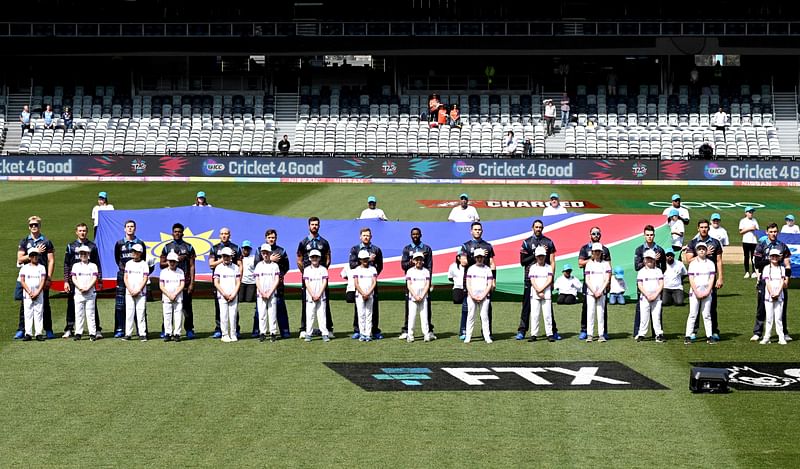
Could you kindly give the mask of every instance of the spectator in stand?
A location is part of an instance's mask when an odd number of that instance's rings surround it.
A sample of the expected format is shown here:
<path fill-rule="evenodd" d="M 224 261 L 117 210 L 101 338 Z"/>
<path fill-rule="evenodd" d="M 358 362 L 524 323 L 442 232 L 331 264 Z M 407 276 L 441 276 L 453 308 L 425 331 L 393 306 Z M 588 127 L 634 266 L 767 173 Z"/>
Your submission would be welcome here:
<path fill-rule="evenodd" d="M 375 196 L 368 196 L 368 208 L 364 209 L 358 219 L 377 219 L 385 221 L 388 220 L 383 210 L 376 208 L 377 200 Z"/>
<path fill-rule="evenodd" d="M 73 114 L 71 108 L 68 106 L 66 106 L 63 111 L 61 117 L 64 127 L 64 133 L 70 129 L 74 135 L 73 120 Z"/>
<path fill-rule="evenodd" d="M 719 107 L 717 112 L 712 115 L 712 126 L 716 129 L 714 130 L 719 130 L 725 133 L 727 122 L 728 115 L 724 112 L 722 107 Z"/>
<path fill-rule="evenodd" d="M 743 278 L 759 278 L 753 257 L 758 243 L 755 233 L 755 231 L 759 229 L 759 225 L 757 221 L 754 217 L 755 208 L 751 207 L 745 207 L 745 217 L 740 220 L 739 225 L 739 232 L 742 236 L 742 241 L 744 269 L 745 273 Z M 752 263 L 752 273 L 749 273 L 750 269 Z"/>
<path fill-rule="evenodd" d="M 446 105 L 440 104 L 437 110 L 437 114 L 436 123 L 439 127 L 443 127 L 447 124 L 448 118 L 448 113 Z"/>
<path fill-rule="evenodd" d="M 523 145 L 523 156 L 532 156 L 533 152 L 533 146 L 531 140 L 528 138 L 526 138 Z"/>
<path fill-rule="evenodd" d="M 460 194 L 460 205 L 453 208 L 448 217 L 448 221 L 457 222 L 474 222 L 481 221 L 477 211 L 473 206 L 469 205 L 469 196 L 465 193 Z"/>
<path fill-rule="evenodd" d="M 514 136 L 514 131 L 508 131 L 503 141 L 503 153 L 509 155 L 513 156 L 516 152 L 517 142 Z"/>
<path fill-rule="evenodd" d="M 460 115 L 460 111 L 457 104 L 453 104 L 449 113 L 449 125 L 452 127 L 456 127 L 460 129 L 462 126 Z"/>
<path fill-rule="evenodd" d="M 31 114 L 28 105 L 24 105 L 19 118 L 21 126 L 21 134 L 28 130 L 29 134 L 33 134 L 33 128 L 31 124 Z"/>
<path fill-rule="evenodd" d="M 569 99 L 565 92 L 565 94 L 561 101 L 561 122 L 560 126 L 563 130 L 568 126 L 570 117 L 570 110 Z"/>
<path fill-rule="evenodd" d="M 554 135 L 554 123 L 556 116 L 556 108 L 553 103 L 552 99 L 547 99 L 543 101 L 545 106 L 544 111 L 544 118 L 546 125 L 546 136 L 550 136 Z"/>
<path fill-rule="evenodd" d="M 52 108 L 52 106 L 48 104 L 43 114 L 44 124 L 44 129 L 55 129 L 54 114 Z"/>
<path fill-rule="evenodd" d="M 428 121 L 433 122 L 437 120 L 438 114 L 438 110 L 441 103 L 439 95 L 434 93 L 429 97 L 428 106 L 429 112 Z"/>
<path fill-rule="evenodd" d="M 284 135 L 281 141 L 279 141 L 278 146 L 277 146 L 280 153 L 284 156 L 286 156 L 289 152 L 291 144 L 290 143 L 288 139 L 288 135 Z"/>
<path fill-rule="evenodd" d="M 800 234 L 800 228 L 795 223 L 795 217 L 791 214 L 787 214 L 785 217 L 785 225 L 781 229 L 780 233 L 787 234 Z"/>

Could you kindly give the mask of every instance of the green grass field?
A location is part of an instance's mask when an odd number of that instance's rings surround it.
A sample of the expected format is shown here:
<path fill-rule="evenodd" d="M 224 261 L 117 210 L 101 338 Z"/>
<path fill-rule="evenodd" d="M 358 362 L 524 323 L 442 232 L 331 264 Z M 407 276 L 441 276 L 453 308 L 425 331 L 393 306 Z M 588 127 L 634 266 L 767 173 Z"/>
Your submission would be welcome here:
<path fill-rule="evenodd" d="M 433 304 L 438 341 L 409 344 L 396 339 L 402 319 L 401 301 L 383 301 L 380 326 L 390 335 L 386 340 L 365 344 L 343 337 L 352 317 L 352 307 L 338 299 L 333 306 L 338 339 L 326 344 L 295 339 L 263 344 L 250 339 L 227 345 L 205 338 L 180 343 L 100 341 L 76 343 L 62 339 L 28 343 L 10 340 L 16 327 L 18 304 L 12 300 L 17 242 L 26 234 L 27 215 L 43 216 L 43 232 L 56 243 L 56 278 L 60 277 L 61 254 L 78 221 L 91 222 L 89 215 L 99 189 L 108 191 L 117 209 L 189 205 L 197 190 L 204 190 L 217 207 L 303 218 L 314 215 L 324 219 L 357 217 L 368 195 L 375 195 L 391 219 L 443 221 L 449 210 L 420 208 L 417 199 L 452 199 L 465 190 L 474 199 L 542 199 L 556 189 L 563 199 L 585 199 L 599 206 L 595 213 L 661 213 L 646 202 L 668 200 L 673 192 L 681 192 L 684 201 L 751 202 L 766 205 L 755 214 L 763 227 L 793 211 L 798 189 L 724 187 L 364 185 L 1 182 L 0 209 L 4 215 L 0 278 L 2 304 L 0 390 L 2 396 L 0 465 L 39 467 L 162 467 L 166 466 L 247 467 L 492 467 L 513 466 L 708 467 L 793 467 L 800 456 L 797 397 L 791 392 L 734 392 L 724 395 L 692 395 L 688 389 L 690 362 L 712 361 L 800 362 L 800 344 L 759 346 L 749 342 L 755 304 L 754 280 L 742 280 L 740 259 L 726 258 L 726 284 L 718 300 L 723 342 L 713 347 L 701 342 L 685 347 L 681 339 L 688 308 L 667 308 L 664 314 L 668 343 L 635 343 L 630 336 L 634 305 L 609 307 L 609 326 L 613 339 L 604 344 L 578 342 L 579 306 L 558 308 L 557 315 L 563 341 L 529 343 L 512 340 L 519 314 L 519 299 L 495 302 L 495 344 L 462 344 L 456 337 L 459 308 L 443 300 Z M 365 392 L 322 364 L 329 361 L 398 362 L 472 361 L 570 361 L 615 360 L 670 388 L 660 391 Z M 693 221 L 719 211 L 735 245 L 742 207 L 716 210 L 707 207 L 692 210 Z M 195 300 L 196 329 L 203 336 L 214 329 L 212 300 Z M 483 220 L 538 216 L 541 210 L 482 209 Z M 112 321 L 113 299 L 100 300 L 101 319 L 108 332 Z M 63 328 L 65 299 L 53 300 L 55 330 Z M 149 303 L 150 331 L 159 329 L 160 303 Z M 297 330 L 299 300 L 288 303 L 292 330 Z M 789 322 L 799 336 L 796 299 L 790 307 Z M 249 328 L 249 305 L 242 329 Z M 311 205 L 318 200 L 330 201 L 318 208 Z M 281 240 L 282 244 L 293 247 L 296 240 Z"/>

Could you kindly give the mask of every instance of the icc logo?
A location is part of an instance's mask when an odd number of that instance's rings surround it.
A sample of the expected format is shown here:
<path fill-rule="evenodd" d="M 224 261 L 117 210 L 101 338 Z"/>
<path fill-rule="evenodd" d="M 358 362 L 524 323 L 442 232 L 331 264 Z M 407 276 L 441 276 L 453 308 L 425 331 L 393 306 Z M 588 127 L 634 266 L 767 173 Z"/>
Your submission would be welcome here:
<path fill-rule="evenodd" d="M 381 166 L 381 170 L 385 175 L 390 176 L 395 175 L 397 172 L 397 165 L 395 162 L 391 161 L 384 161 Z"/>
<path fill-rule="evenodd" d="M 708 179 L 713 179 L 719 176 L 725 175 L 727 172 L 727 168 L 721 167 L 715 163 L 710 163 L 704 166 L 704 176 Z"/>
<path fill-rule="evenodd" d="M 208 176 L 213 175 L 222 171 L 226 168 L 224 163 L 220 163 L 212 159 L 208 159 L 203 161 L 202 170 L 203 174 Z"/>

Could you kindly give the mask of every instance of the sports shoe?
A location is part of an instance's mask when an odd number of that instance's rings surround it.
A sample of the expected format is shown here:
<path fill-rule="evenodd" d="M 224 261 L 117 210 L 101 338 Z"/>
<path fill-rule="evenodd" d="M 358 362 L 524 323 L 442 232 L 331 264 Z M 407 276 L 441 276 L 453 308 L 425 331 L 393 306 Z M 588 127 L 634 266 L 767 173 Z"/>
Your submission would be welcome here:
<path fill-rule="evenodd" d="M 46 340 L 46 339 L 44 335 L 37 335 L 36 337 L 35 335 L 35 340 L 38 341 L 42 342 Z"/>
<path fill-rule="evenodd" d="M 289 330 L 285 330 L 281 332 L 281 337 L 284 338 L 290 338 L 291 336 L 291 334 Z"/>
<path fill-rule="evenodd" d="M 693 341 L 697 340 L 695 339 L 697 338 L 695 333 L 692 333 L 690 336 L 690 340 Z"/>
<path fill-rule="evenodd" d="M 329 334 L 328 335 L 329 339 L 335 339 L 335 336 L 332 330 L 329 330 Z"/>
<path fill-rule="evenodd" d="M 181 336 L 179 335 L 173 335 L 173 341 L 176 342 L 180 342 L 181 340 Z"/>
<path fill-rule="evenodd" d="M 186 337 L 189 341 L 190 340 L 195 338 L 195 334 L 194 330 L 190 330 L 192 329 L 186 331 Z"/>
<path fill-rule="evenodd" d="M 62 338 L 66 339 L 71 337 L 73 333 L 69 330 L 68 330 L 63 333 Z"/>
<path fill-rule="evenodd" d="M 593 341 L 593 337 L 588 335 L 587 333 L 587 336 L 585 340 L 587 341 L 585 342 L 591 342 Z"/>
<path fill-rule="evenodd" d="M 103 339 L 103 336 L 101 332 L 97 332 L 95 336 L 93 337 L 98 340 Z"/>
<path fill-rule="evenodd" d="M 432 332 L 430 332 L 429 335 L 429 339 L 432 340 L 437 340 L 437 336 Z"/>
<path fill-rule="evenodd" d="M 159 337 L 163 339 L 164 337 L 165 339 L 166 335 L 163 331 L 161 332 Z"/>
<path fill-rule="evenodd" d="M 304 339 L 305 342 L 310 342 L 312 341 L 312 337 L 310 336 L 306 336 Z"/>
<path fill-rule="evenodd" d="M 379 332 L 375 334 L 373 338 L 376 340 L 379 340 L 384 339 L 383 333 Z"/>
<path fill-rule="evenodd" d="M 81 334 L 75 334 L 73 338 L 73 341 L 80 341 L 82 337 Z"/>
<path fill-rule="evenodd" d="M 712 336 L 713 339 L 718 342 L 719 341 L 721 340 L 719 334 L 715 333 L 713 333 Z"/>
<path fill-rule="evenodd" d="M 664 336 L 662 335 L 657 335 L 655 339 L 656 342 L 659 343 L 664 343 L 666 340 Z"/>
<path fill-rule="evenodd" d="M 330 342 L 330 338 L 329 335 L 323 335 L 322 338 L 323 342 Z"/>
<path fill-rule="evenodd" d="M 787 345 L 788 342 L 785 339 L 779 340 L 778 344 L 779 343 L 781 345 Z"/>
<path fill-rule="evenodd" d="M 759 344 L 764 345 L 770 344 L 770 339 L 768 337 L 764 337 L 759 343 Z"/>
<path fill-rule="evenodd" d="M 426 334 L 424 337 L 424 342 L 430 342 L 431 340 L 431 334 Z"/>
<path fill-rule="evenodd" d="M 746 279 L 751 278 L 749 273 L 747 272 L 745 272 L 744 275 L 744 277 L 742 278 Z"/>
<path fill-rule="evenodd" d="M 241 338 L 241 336 L 240 332 L 237 331 L 234 336 L 237 340 Z"/>
<path fill-rule="evenodd" d="M 368 336 L 362 336 L 365 342 L 370 342 L 372 341 L 372 337 Z"/>
<path fill-rule="evenodd" d="M 581 331 L 578 337 L 579 340 L 586 340 L 588 336 L 586 331 Z"/>
<path fill-rule="evenodd" d="M 692 343 L 692 342 L 691 338 L 687 336 L 687 337 L 684 338 L 684 345 L 691 345 Z"/>
<path fill-rule="evenodd" d="M 91 336 L 89 337 L 91 342 L 93 342 L 97 340 L 96 336 Z"/>
<path fill-rule="evenodd" d="M 464 336 L 465 338 L 463 339 L 463 343 L 469 343 L 471 342 L 471 338 L 466 338 L 466 336 Z"/>
<path fill-rule="evenodd" d="M 401 340 L 409 338 L 407 332 L 403 332 L 399 335 L 398 339 Z"/>
<path fill-rule="evenodd" d="M 408 344 L 409 343 L 413 343 L 415 339 L 414 336 L 407 336 L 406 340 Z"/>
<path fill-rule="evenodd" d="M 644 336 L 637 335 L 635 338 L 635 341 L 638 343 L 643 341 L 644 340 Z"/>
<path fill-rule="evenodd" d="M 558 332 L 554 332 L 553 336 L 554 340 L 562 340 L 562 338 Z"/>
<path fill-rule="evenodd" d="M 124 336 L 124 335 L 123 331 L 119 330 L 114 332 L 114 338 L 123 338 Z"/>
<path fill-rule="evenodd" d="M 14 336 L 14 340 L 16 340 L 23 339 L 25 335 L 23 331 L 17 331 Z"/>
<path fill-rule="evenodd" d="M 758 272 L 754 272 L 751 274 L 751 278 L 755 279 L 759 277 L 759 273 Z"/>
<path fill-rule="evenodd" d="M 172 341 L 172 336 L 167 334 L 166 333 L 163 339 L 164 342 L 168 342 Z"/>
<path fill-rule="evenodd" d="M 270 334 L 270 342 L 273 343 L 277 341 L 277 336 L 274 334 Z"/>
<path fill-rule="evenodd" d="M 317 336 L 321 336 L 322 334 L 321 330 L 319 329 L 313 329 L 312 332 L 312 337 Z"/>
<path fill-rule="evenodd" d="M 493 341 L 491 337 L 488 337 L 484 339 L 485 341 L 485 343 L 489 344 L 493 343 Z"/>
<path fill-rule="evenodd" d="M 251 334 L 251 338 L 260 338 L 260 334 L 259 331 L 253 331 Z"/>
<path fill-rule="evenodd" d="M 351 339 L 359 339 L 361 336 L 359 332 L 355 332 L 351 335 Z"/>
<path fill-rule="evenodd" d="M 365 342 L 366 340 L 366 338 L 362 336 L 357 339 L 361 342 Z"/>
<path fill-rule="evenodd" d="M 239 340 L 238 335 L 234 334 L 234 335 L 230 337 L 230 341 L 233 342 L 237 342 Z"/>
<path fill-rule="evenodd" d="M 751 342 L 756 342 L 760 340 L 760 336 L 758 334 L 754 334 L 750 339 Z"/>
<path fill-rule="evenodd" d="M 597 341 L 602 343 L 607 341 L 608 340 L 604 337 L 606 336 L 601 335 L 598 339 L 599 340 Z"/>
<path fill-rule="evenodd" d="M 231 338 L 228 336 L 224 336 L 219 340 L 224 343 L 229 343 L 231 342 Z"/>
<path fill-rule="evenodd" d="M 304 339 L 306 337 L 306 333 L 305 331 L 301 331 L 299 334 L 299 338 L 302 339 Z"/>
<path fill-rule="evenodd" d="M 30 341 L 32 340 L 32 336 L 31 335 L 23 334 L 23 338 L 22 336 L 21 339 L 23 341 Z"/>
<path fill-rule="evenodd" d="M 547 336 L 548 343 L 549 342 L 555 342 L 556 340 L 554 336 Z"/>
<path fill-rule="evenodd" d="M 607 339 L 608 341 L 609 337 L 608 333 L 603 333 L 603 337 L 606 341 Z"/>
<path fill-rule="evenodd" d="M 711 338 L 707 338 L 707 344 L 711 345 L 715 345 L 719 342 L 712 337 Z"/>
<path fill-rule="evenodd" d="M 525 336 L 524 332 L 520 331 L 515 335 L 515 340 L 524 340 Z"/>
<path fill-rule="evenodd" d="M 56 337 L 53 331 L 49 330 L 47 331 L 46 332 L 46 338 L 49 339 L 53 339 Z"/>
<path fill-rule="evenodd" d="M 265 342 L 266 340 L 266 336 L 265 334 L 261 334 L 257 336 L 259 337 L 258 338 L 259 342 Z"/>
<path fill-rule="evenodd" d="M 459 340 L 464 341 L 465 341 L 466 337 L 466 335 L 465 334 L 461 334 L 459 337 Z"/>
<path fill-rule="evenodd" d="M 537 341 L 537 337 L 533 335 L 531 335 L 528 340 L 528 342 L 535 342 Z"/>
<path fill-rule="evenodd" d="M 788 342 L 793 340 L 791 336 L 787 334 L 785 334 L 784 337 L 784 339 Z"/>
<path fill-rule="evenodd" d="M 143 335 L 139 337 L 140 342 L 147 342 L 148 340 L 147 336 L 145 335 Z"/>
<path fill-rule="evenodd" d="M 130 336 L 123 336 L 122 335 L 121 340 L 126 341 L 130 341 L 132 337 Z"/>

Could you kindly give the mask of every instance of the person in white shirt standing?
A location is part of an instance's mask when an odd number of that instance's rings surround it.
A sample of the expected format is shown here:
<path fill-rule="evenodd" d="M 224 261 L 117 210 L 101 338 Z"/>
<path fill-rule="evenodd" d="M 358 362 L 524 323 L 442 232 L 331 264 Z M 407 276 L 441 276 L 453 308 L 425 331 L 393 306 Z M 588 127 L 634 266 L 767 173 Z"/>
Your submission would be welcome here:
<path fill-rule="evenodd" d="M 587 335 L 586 342 L 593 342 L 594 323 L 596 318 L 598 325 L 598 342 L 605 342 L 605 317 L 606 313 L 605 294 L 610 282 L 612 269 L 609 262 L 602 260 L 603 254 L 603 245 L 600 243 L 593 243 L 591 248 L 592 252 L 592 258 L 585 264 L 584 273 L 584 279 L 586 287 L 586 295 L 585 300 L 587 308 Z"/>
<path fill-rule="evenodd" d="M 718 240 L 723 247 L 728 246 L 730 243 L 729 236 L 726 229 L 721 226 L 721 217 L 719 213 L 713 213 L 710 218 L 711 225 L 708 232 L 709 236 L 710 236 Z"/>
<path fill-rule="evenodd" d="M 682 262 L 675 262 L 675 252 L 668 251 L 665 256 L 666 262 L 666 268 L 664 272 L 664 287 L 662 293 L 662 307 L 674 305 L 677 306 L 684 306 L 685 299 L 682 283 L 683 277 L 687 275 L 687 270 Z"/>
<path fill-rule="evenodd" d="M 464 277 L 466 269 L 468 266 L 468 262 L 467 255 L 457 255 L 455 261 L 449 266 L 448 273 L 448 279 L 453 282 L 452 295 L 453 304 L 462 305 L 465 298 L 465 292 L 463 288 L 464 284 Z"/>
<path fill-rule="evenodd" d="M 671 200 L 671 206 L 665 208 L 662 213 L 665 217 L 669 217 L 669 214 L 672 209 L 678 210 L 679 216 L 685 225 L 689 223 L 690 217 L 689 212 L 687 208 L 681 205 L 681 196 L 677 193 L 672 195 Z"/>
<path fill-rule="evenodd" d="M 719 107 L 717 112 L 712 115 L 711 121 L 712 125 L 716 130 L 721 130 L 724 135 L 726 128 L 728 115 L 724 112 L 722 107 Z"/>
<path fill-rule="evenodd" d="M 408 333 L 407 342 L 414 342 L 414 335 L 413 330 L 417 315 L 419 315 L 424 341 L 428 343 L 431 339 L 430 326 L 427 313 L 428 309 L 428 294 L 430 289 L 431 279 L 431 274 L 429 270 L 424 267 L 425 256 L 421 251 L 417 251 L 412 254 L 414 266 L 406 271 L 406 282 L 408 298 Z"/>
<path fill-rule="evenodd" d="M 80 341 L 82 336 L 84 328 L 84 322 L 88 322 L 88 330 L 91 342 L 96 340 L 95 301 L 96 296 L 95 287 L 98 276 L 98 266 L 90 261 L 89 256 L 92 250 L 89 246 L 83 245 L 78 250 L 80 262 L 74 264 L 71 269 L 71 274 L 72 282 L 77 291 L 74 296 L 75 314 L 75 333 L 73 340 Z"/>
<path fill-rule="evenodd" d="M 233 262 L 234 251 L 230 247 L 226 247 L 221 250 L 223 262 L 214 268 L 213 276 L 220 312 L 221 342 L 234 342 L 238 341 L 236 333 L 236 326 L 238 318 L 238 294 L 241 284 L 241 275 L 238 265 Z"/>
<path fill-rule="evenodd" d="M 645 339 L 645 335 L 649 329 L 649 324 L 652 317 L 653 327 L 656 336 L 655 341 L 659 343 L 665 342 L 661 321 L 661 295 L 664 285 L 664 280 L 663 273 L 655 264 L 656 253 L 652 250 L 646 250 L 643 255 L 645 262 L 645 266 L 637 272 L 637 287 L 639 292 L 640 314 L 639 334 L 635 338 L 636 342 L 640 342 Z"/>
<path fill-rule="evenodd" d="M 30 262 L 21 267 L 18 278 L 23 290 L 24 329 L 25 333 L 22 339 L 24 341 L 31 341 L 34 334 L 37 341 L 44 341 L 43 311 L 44 299 L 43 292 L 47 277 L 47 272 L 44 266 L 38 262 L 40 253 L 37 247 L 32 247 L 26 252 Z"/>
<path fill-rule="evenodd" d="M 707 253 L 706 243 L 698 242 L 695 246 L 696 257 L 689 264 L 688 273 L 690 286 L 689 315 L 687 319 L 684 344 L 688 345 L 692 343 L 691 335 L 694 334 L 694 327 L 699 312 L 702 316 L 708 344 L 714 345 L 717 341 L 713 336 L 713 330 L 710 311 L 716 268 L 716 264 L 706 257 Z"/>
<path fill-rule="evenodd" d="M 764 305 L 766 313 L 766 324 L 764 330 L 763 337 L 759 344 L 765 345 L 770 343 L 770 336 L 772 327 L 774 322 L 780 345 L 787 345 L 787 341 L 785 337 L 782 316 L 784 296 L 784 291 L 788 286 L 788 279 L 785 268 L 781 263 L 783 254 L 781 250 L 772 248 L 769 252 L 770 263 L 762 269 L 762 278 L 765 283 Z"/>
<path fill-rule="evenodd" d="M 791 214 L 787 214 L 785 217 L 785 224 L 781 227 L 780 233 L 785 234 L 800 234 L 800 226 L 795 224 L 795 217 Z"/>
<path fill-rule="evenodd" d="M 572 275 L 572 268 L 570 264 L 564 264 L 562 268 L 563 275 L 559 276 L 554 285 L 554 289 L 558 292 L 557 304 L 565 304 L 569 305 L 576 304 L 578 292 L 582 289 L 582 282 Z"/>
<path fill-rule="evenodd" d="M 467 193 L 463 193 L 459 196 L 460 200 L 460 204 L 452 209 L 448 217 L 448 221 L 457 222 L 472 222 L 481 221 L 477 211 L 473 206 L 469 205 L 469 197 Z"/>
<path fill-rule="evenodd" d="M 369 196 L 367 200 L 368 204 L 368 208 L 364 209 L 360 214 L 359 219 L 377 219 L 386 221 L 388 219 L 383 210 L 376 208 L 377 200 L 375 196 Z"/>
<path fill-rule="evenodd" d="M 182 292 L 185 285 L 185 274 L 182 269 L 177 267 L 179 257 L 177 253 L 173 251 L 166 256 L 168 267 L 160 271 L 159 285 L 162 295 L 163 322 L 165 335 L 163 340 L 167 342 L 171 341 L 180 342 L 182 333 L 183 323 L 183 319 Z"/>
<path fill-rule="evenodd" d="M 470 343 L 475 320 L 475 314 L 478 308 L 481 320 L 483 337 L 486 343 L 492 343 L 489 318 L 489 295 L 495 286 L 495 280 L 490 267 L 484 264 L 484 260 L 486 253 L 482 248 L 478 248 L 473 251 L 473 256 L 476 263 L 468 268 L 466 274 L 467 299 L 468 311 L 464 343 Z"/>
<path fill-rule="evenodd" d="M 679 210 L 672 208 L 668 215 L 668 221 L 671 233 L 671 243 L 673 252 L 679 257 L 682 250 L 685 231 L 685 226 L 680 217 Z"/>
<path fill-rule="evenodd" d="M 134 328 L 134 320 L 136 320 L 137 330 L 140 341 L 147 341 L 146 304 L 146 289 L 149 279 L 150 270 L 148 264 L 143 259 L 143 249 L 141 245 L 137 244 L 132 246 L 132 252 L 133 258 L 125 264 L 124 282 L 126 290 L 126 297 L 125 304 L 126 310 L 125 335 L 121 338 L 124 340 L 130 340 L 133 334 Z"/>
<path fill-rule="evenodd" d="M 755 233 L 755 231 L 759 229 L 759 225 L 754 216 L 755 207 L 745 207 L 745 217 L 740 220 L 739 225 L 739 232 L 742 236 L 742 241 L 744 269 L 745 273 L 744 278 L 758 278 L 758 274 L 753 257 L 758 243 Z"/>
<path fill-rule="evenodd" d="M 94 228 L 94 236 L 96 239 L 99 220 L 99 212 L 107 210 L 114 210 L 114 206 L 108 202 L 108 197 L 107 192 L 103 191 L 98 193 L 98 198 L 97 205 L 93 207 L 92 211 L 91 216 L 93 220 Z"/>
<path fill-rule="evenodd" d="M 536 342 L 539 330 L 539 319 L 540 315 L 543 317 L 546 336 L 549 342 L 556 342 L 553 336 L 552 317 L 552 296 L 553 270 L 546 262 L 548 254 L 547 250 L 544 246 L 540 245 L 533 250 L 537 261 L 530 266 L 528 274 L 531 285 L 531 306 L 529 323 L 531 328 L 529 342 Z"/>
<path fill-rule="evenodd" d="M 370 265 L 370 252 L 366 250 L 360 250 L 357 255 L 359 263 L 358 266 L 350 270 L 348 278 L 352 279 L 354 287 L 356 291 L 355 298 L 356 310 L 360 332 L 359 341 L 368 342 L 372 340 L 373 320 L 374 291 L 377 284 L 377 269 Z"/>
<path fill-rule="evenodd" d="M 549 203 L 543 210 L 542 216 L 565 214 L 567 213 L 566 208 L 562 205 L 560 203 L 559 195 L 554 192 L 550 194 L 550 199 Z"/>
<path fill-rule="evenodd" d="M 508 131 L 503 139 L 503 153 L 507 155 L 512 155 L 512 157 L 516 153 L 517 149 L 517 141 L 514 136 L 514 131 Z"/>
<path fill-rule="evenodd" d="M 306 333 L 304 338 L 305 342 L 312 342 L 313 324 L 316 318 L 322 335 L 323 342 L 329 342 L 330 340 L 326 317 L 326 288 L 328 284 L 328 270 L 320 264 L 321 253 L 318 249 L 313 249 L 308 253 L 308 257 L 311 264 L 303 269 L 302 276 L 304 287 L 306 307 Z"/>
<path fill-rule="evenodd" d="M 546 136 L 550 136 L 554 135 L 554 126 L 557 110 L 551 98 L 544 100 L 544 118 L 546 125 Z"/>
<path fill-rule="evenodd" d="M 278 336 L 277 307 L 277 300 L 276 291 L 280 283 L 280 271 L 279 264 L 271 261 L 272 249 L 271 244 L 263 243 L 260 247 L 261 262 L 256 265 L 253 275 L 257 289 L 257 304 L 259 331 L 259 341 L 263 343 L 266 339 L 267 327 L 270 335 L 270 342 L 275 342 Z"/>

